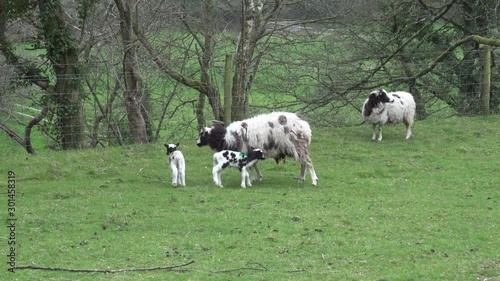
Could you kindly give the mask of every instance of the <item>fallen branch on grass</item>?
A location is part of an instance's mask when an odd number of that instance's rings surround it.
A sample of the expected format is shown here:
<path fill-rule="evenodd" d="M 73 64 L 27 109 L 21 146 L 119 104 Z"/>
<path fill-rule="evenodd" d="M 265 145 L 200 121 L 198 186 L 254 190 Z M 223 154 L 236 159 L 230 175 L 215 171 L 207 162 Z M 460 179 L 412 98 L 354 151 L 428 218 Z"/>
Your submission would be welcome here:
<path fill-rule="evenodd" d="M 243 267 L 231 269 L 216 271 L 212 271 L 212 273 L 228 273 L 236 271 L 248 270 L 255 271 L 269 271 L 269 269 L 267 268 L 259 262 L 250 262 L 252 263 L 247 263 L 248 267 Z M 303 272 L 306 270 L 304 269 L 300 268 L 295 270 L 290 270 L 284 271 L 282 272 L 289 273 L 294 273 Z M 255 265 L 256 266 L 251 266 L 251 265 Z"/>
<path fill-rule="evenodd" d="M 263 271 L 268 271 L 268 269 L 258 262 L 251 262 L 253 263 L 248 263 L 248 265 L 254 264 L 258 266 L 259 267 L 244 267 L 232 269 L 218 271 L 212 272 L 215 273 L 226 273 L 235 271 L 246 270 Z"/>
<path fill-rule="evenodd" d="M 78 269 L 64 268 L 54 267 L 32 266 L 31 265 L 25 266 L 17 266 L 12 269 L 16 270 L 27 269 L 37 270 L 56 271 L 60 271 L 86 273 L 113 273 L 132 272 L 143 271 L 166 270 L 172 270 L 180 268 L 194 263 L 194 260 L 186 263 L 178 265 L 168 266 L 164 266 L 148 268 L 136 268 L 118 269 L 112 270 L 114 269 Z"/>

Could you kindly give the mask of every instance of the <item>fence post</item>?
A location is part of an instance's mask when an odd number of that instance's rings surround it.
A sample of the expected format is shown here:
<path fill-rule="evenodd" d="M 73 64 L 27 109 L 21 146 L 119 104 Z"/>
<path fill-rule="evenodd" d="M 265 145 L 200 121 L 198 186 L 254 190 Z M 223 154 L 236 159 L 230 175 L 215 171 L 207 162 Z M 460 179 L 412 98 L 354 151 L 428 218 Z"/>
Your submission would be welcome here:
<path fill-rule="evenodd" d="M 489 115 L 490 100 L 491 78 L 491 47 L 488 45 L 482 45 L 483 55 L 483 66 L 481 82 L 480 87 L 480 93 L 482 100 L 482 115 Z"/>
<path fill-rule="evenodd" d="M 231 123 L 231 118 L 232 100 L 231 91 L 232 79 L 231 74 L 233 57 L 231 54 L 227 54 L 225 58 L 225 62 L 224 83 L 224 120 L 223 120 L 226 125 L 226 126 Z"/>

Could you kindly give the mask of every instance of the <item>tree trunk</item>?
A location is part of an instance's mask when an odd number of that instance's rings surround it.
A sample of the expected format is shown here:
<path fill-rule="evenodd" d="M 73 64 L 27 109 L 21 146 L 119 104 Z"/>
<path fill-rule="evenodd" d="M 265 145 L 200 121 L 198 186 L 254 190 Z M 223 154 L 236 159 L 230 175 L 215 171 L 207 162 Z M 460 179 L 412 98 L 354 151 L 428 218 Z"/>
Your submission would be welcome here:
<path fill-rule="evenodd" d="M 24 147 L 29 154 L 35 154 L 35 151 L 31 143 L 31 134 L 32 128 L 36 125 L 38 125 L 40 121 L 42 121 L 46 114 L 48 110 L 49 109 L 45 106 L 41 112 L 40 112 L 38 116 L 34 117 L 28 124 L 25 129 Z"/>
<path fill-rule="evenodd" d="M 249 71 L 254 63 L 255 70 L 260 60 L 253 61 L 253 57 L 258 41 L 264 33 L 266 21 L 264 20 L 263 9 L 264 4 L 262 0 L 243 0 L 242 11 L 242 22 L 238 45 L 235 57 L 235 73 L 233 78 L 232 99 L 232 114 L 231 118 L 233 121 L 245 119 L 248 111 L 248 100 L 250 93 L 252 80 Z M 272 14 L 278 11 L 282 1 L 275 1 L 275 5 L 267 17 L 270 18 Z"/>
<path fill-rule="evenodd" d="M 139 95 L 140 93 L 142 77 L 139 71 L 137 59 L 137 47 L 133 33 L 133 28 L 132 24 L 133 18 L 132 14 L 136 7 L 136 2 L 133 0 L 114 0 L 120 14 L 120 29 L 124 51 L 123 66 L 123 70 L 125 83 L 124 100 L 127 113 L 131 138 L 134 144 L 144 144 L 148 143 L 145 121 L 141 112 L 141 103 Z"/>
<path fill-rule="evenodd" d="M 205 10 L 204 17 L 205 27 L 203 32 L 204 36 L 203 51 L 201 55 L 200 62 L 201 78 L 201 82 L 206 85 L 212 85 L 211 78 L 209 72 L 212 64 L 213 58 L 213 51 L 215 43 L 214 34 L 215 30 L 214 29 L 214 0 L 207 0 L 203 1 Z M 204 93 L 208 97 L 209 103 L 211 106 L 215 121 L 216 120 L 223 121 L 223 115 L 221 99 L 219 91 L 211 91 L 209 87 Z"/>
<path fill-rule="evenodd" d="M 22 137 L 13 130 L 1 122 L 0 123 L 0 130 L 3 130 L 7 135 L 13 139 L 19 144 L 25 148 L 26 148 L 25 143 Z M 31 152 L 27 150 L 28 152 L 28 153 L 32 154 L 35 152 L 33 151 Z"/>
<path fill-rule="evenodd" d="M 481 112 L 482 103 L 478 97 L 478 93 L 480 90 L 481 76 L 477 74 L 480 73 L 481 65 L 474 64 L 474 61 L 481 61 L 481 52 L 477 49 L 478 45 L 463 45 L 464 53 L 467 54 L 463 59 L 462 66 L 458 68 L 455 68 L 459 77 L 461 82 L 459 86 L 464 94 L 463 106 L 462 113 L 470 113 L 477 114 Z M 458 2 L 462 13 L 464 24 L 467 27 L 466 32 L 470 32 L 466 35 L 476 34 L 482 36 L 489 36 L 487 15 L 483 9 L 484 5 L 478 5 L 477 0 L 463 0 Z"/>
<path fill-rule="evenodd" d="M 224 123 L 227 125 L 231 123 L 231 118 L 232 112 L 231 114 L 232 106 L 231 85 L 231 79 L 230 79 L 233 60 L 233 56 L 229 54 L 227 54 L 225 58 L 224 80 Z"/>
<path fill-rule="evenodd" d="M 80 84 L 78 60 L 78 43 L 71 33 L 64 19 L 65 15 L 61 8 L 61 4 L 59 0 L 39 0 L 38 4 L 40 11 L 40 16 L 43 29 L 43 35 L 46 41 L 47 56 L 51 62 L 57 79 L 54 88 L 54 96 L 52 100 L 54 102 L 55 112 L 58 119 L 58 129 L 60 133 L 61 143 L 63 149 L 83 148 L 85 141 L 84 124 L 82 98 L 80 91 Z"/>
<path fill-rule="evenodd" d="M 490 101 L 491 79 L 491 50 L 490 46 L 482 46 L 483 50 L 483 61 L 482 78 L 480 86 L 480 92 L 482 99 L 482 115 L 489 115 L 490 107 Z"/>

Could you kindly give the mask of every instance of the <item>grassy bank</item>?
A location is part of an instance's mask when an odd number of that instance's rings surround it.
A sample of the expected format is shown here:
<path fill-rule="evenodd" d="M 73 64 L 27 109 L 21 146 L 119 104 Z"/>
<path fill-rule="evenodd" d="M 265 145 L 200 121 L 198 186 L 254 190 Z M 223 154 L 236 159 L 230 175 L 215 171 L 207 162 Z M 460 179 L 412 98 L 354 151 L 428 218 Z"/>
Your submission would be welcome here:
<path fill-rule="evenodd" d="M 224 189 L 215 188 L 211 179 L 211 153 L 208 148 L 197 148 L 194 140 L 180 145 L 187 161 L 187 188 L 171 188 L 167 159 L 162 142 L 156 145 L 100 148 L 93 150 L 54 152 L 46 150 L 34 156 L 2 146 L 2 154 L 6 157 L 0 165 L 3 179 L 0 183 L 2 190 L 7 191 L 7 170 L 16 173 L 16 264 L 83 269 L 113 269 L 164 266 L 195 262 L 176 271 L 129 272 L 112 274 L 25 270 L 7 273 L 8 235 L 6 228 L 0 233 L 2 238 L 3 274 L 12 280 L 367 280 L 500 280 L 500 175 L 500 116 L 487 117 L 436 119 L 417 122 L 411 140 L 405 141 L 403 125 L 384 129 L 384 141 L 371 142 L 371 129 L 366 126 L 343 128 L 313 128 L 312 158 L 319 178 L 318 187 L 312 187 L 309 176 L 304 184 L 295 181 L 301 167 L 289 158 L 285 164 L 276 165 L 271 159 L 260 164 L 265 179 L 246 189 L 239 188 L 240 177 L 236 169 L 223 172 Z M 7 225 L 7 194 L 3 192 L 3 218 Z"/>

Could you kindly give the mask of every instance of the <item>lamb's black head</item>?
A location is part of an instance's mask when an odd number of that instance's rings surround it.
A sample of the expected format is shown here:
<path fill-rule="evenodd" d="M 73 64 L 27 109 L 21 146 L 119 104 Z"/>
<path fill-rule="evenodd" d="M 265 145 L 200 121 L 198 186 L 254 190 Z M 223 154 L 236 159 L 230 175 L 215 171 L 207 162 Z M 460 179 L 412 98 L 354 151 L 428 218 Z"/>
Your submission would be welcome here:
<path fill-rule="evenodd" d="M 179 145 L 179 143 L 175 144 L 164 144 L 164 146 L 165 146 L 167 150 L 167 154 L 169 155 L 173 152 L 177 150 L 177 148 Z"/>
<path fill-rule="evenodd" d="M 254 149 L 248 154 L 251 154 L 253 159 L 264 160 L 265 160 L 265 157 L 263 151 L 260 149 Z"/>
<path fill-rule="evenodd" d="M 394 102 L 394 100 L 392 100 L 388 97 L 387 92 L 383 89 L 378 89 L 370 93 L 369 98 L 369 99 L 375 103 L 383 103 Z"/>

